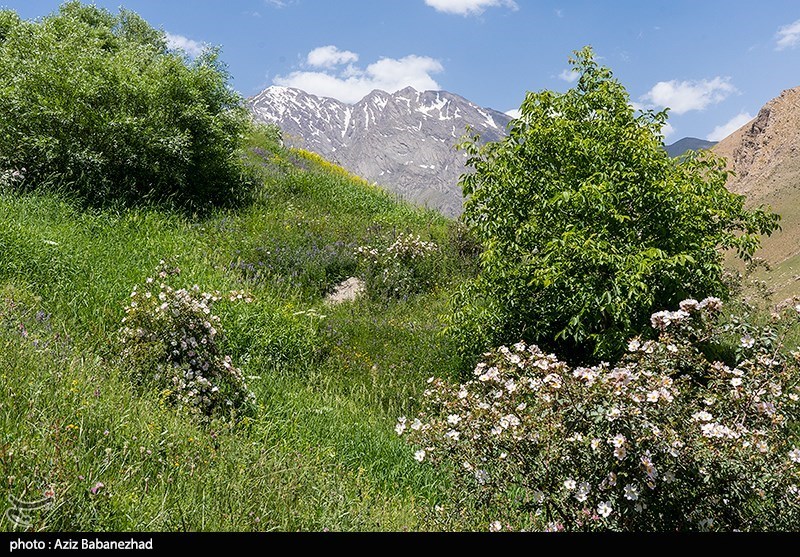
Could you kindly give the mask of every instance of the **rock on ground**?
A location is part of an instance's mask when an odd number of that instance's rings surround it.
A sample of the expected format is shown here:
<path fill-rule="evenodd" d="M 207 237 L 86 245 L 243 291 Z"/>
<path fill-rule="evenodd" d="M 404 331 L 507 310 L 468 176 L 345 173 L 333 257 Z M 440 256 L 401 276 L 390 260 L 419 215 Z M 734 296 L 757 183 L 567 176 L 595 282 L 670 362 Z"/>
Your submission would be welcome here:
<path fill-rule="evenodd" d="M 365 283 L 360 279 L 355 277 L 351 277 L 338 285 L 331 294 L 326 297 L 326 303 L 334 305 L 355 300 L 365 291 Z"/>

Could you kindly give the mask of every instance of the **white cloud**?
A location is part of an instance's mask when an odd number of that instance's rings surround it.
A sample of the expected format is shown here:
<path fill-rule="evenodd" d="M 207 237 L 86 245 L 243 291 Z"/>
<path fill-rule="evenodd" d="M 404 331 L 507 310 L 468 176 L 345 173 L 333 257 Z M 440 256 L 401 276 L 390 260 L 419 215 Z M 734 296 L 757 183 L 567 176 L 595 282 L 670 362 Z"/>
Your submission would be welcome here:
<path fill-rule="evenodd" d="M 693 110 L 703 110 L 710 105 L 720 102 L 738 90 L 730 82 L 730 77 L 716 77 L 710 80 L 688 81 L 679 81 L 675 80 L 657 83 L 649 92 L 642 96 L 642 100 L 650 102 L 660 107 L 669 107 L 673 113 L 680 115 Z"/>
<path fill-rule="evenodd" d="M 666 139 L 675 134 L 676 130 L 669 122 L 666 122 L 662 128 L 661 132 L 664 137 L 664 139 Z"/>
<path fill-rule="evenodd" d="M 431 75 L 445 71 L 439 60 L 424 56 L 410 55 L 399 59 L 383 58 L 363 68 L 350 63 L 344 68 L 326 66 L 318 71 L 296 71 L 284 76 L 276 76 L 272 82 L 276 85 L 294 87 L 315 95 L 335 98 L 346 103 L 356 103 L 373 90 L 378 89 L 392 93 L 409 86 L 421 91 L 426 90 L 440 90 L 441 88 Z M 356 53 L 347 53 L 353 56 L 357 57 Z M 336 53 L 343 54 L 334 47 Z"/>
<path fill-rule="evenodd" d="M 572 69 L 565 69 L 557 76 L 562 80 L 571 83 L 575 82 L 580 76 L 580 72 L 576 71 Z"/>
<path fill-rule="evenodd" d="M 513 10 L 517 10 L 518 6 L 514 0 L 425 0 L 426 4 L 440 12 L 465 16 L 481 14 L 485 9 L 490 7 L 505 6 Z"/>
<path fill-rule="evenodd" d="M 718 126 L 705 138 L 710 141 L 720 141 L 752 120 L 753 116 L 746 112 L 742 112 L 723 125 Z"/>
<path fill-rule="evenodd" d="M 332 68 L 338 65 L 352 63 L 358 61 L 358 55 L 350 51 L 341 51 L 336 46 L 330 45 L 329 46 L 319 47 L 308 53 L 307 58 L 307 64 L 314 67 L 323 68 Z"/>
<path fill-rule="evenodd" d="M 295 0 L 265 0 L 265 4 L 278 8 L 282 8 L 294 3 Z"/>
<path fill-rule="evenodd" d="M 167 46 L 171 49 L 178 49 L 182 50 L 187 54 L 193 57 L 199 56 L 205 48 L 203 44 L 181 35 L 173 34 L 167 32 L 166 35 Z"/>
<path fill-rule="evenodd" d="M 780 28 L 776 35 L 777 41 L 776 50 L 781 50 L 794 47 L 800 44 L 800 18 L 796 21 Z"/>
<path fill-rule="evenodd" d="M 521 111 L 518 109 L 512 109 L 507 111 L 504 113 L 514 119 L 521 117 Z"/>

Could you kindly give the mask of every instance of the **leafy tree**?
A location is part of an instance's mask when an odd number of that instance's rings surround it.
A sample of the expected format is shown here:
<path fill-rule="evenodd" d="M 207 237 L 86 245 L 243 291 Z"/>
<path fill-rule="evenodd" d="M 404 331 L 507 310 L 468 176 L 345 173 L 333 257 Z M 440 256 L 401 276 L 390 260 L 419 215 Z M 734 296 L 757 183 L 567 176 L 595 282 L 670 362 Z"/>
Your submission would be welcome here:
<path fill-rule="evenodd" d="M 36 21 L 22 21 L 12 10 L 0 11 L 0 154 L 0 168 L 27 169 L 26 185 L 47 183 L 75 192 L 90 202 L 168 200 L 195 210 L 236 198 L 248 182 L 238 152 L 249 124 L 240 96 L 228 87 L 228 75 L 216 49 L 208 48 L 193 61 L 184 53 L 168 49 L 164 32 L 155 29 L 133 12 L 122 10 L 115 15 L 104 9 L 74 1 L 64 3 L 56 13 Z"/>
<path fill-rule="evenodd" d="M 521 116 L 510 123 L 508 138 L 481 146 L 478 136 L 467 137 L 462 145 L 475 172 L 462 175 L 461 184 L 466 199 L 463 219 L 483 244 L 480 275 L 456 294 L 449 332 L 459 340 L 465 356 L 473 357 L 490 346 L 524 340 L 570 356 L 571 362 L 612 358 L 620 352 L 625 339 L 646 330 L 650 316 L 657 308 L 673 306 L 687 297 L 726 296 L 727 288 L 723 282 L 723 250 L 734 249 L 741 258 L 749 259 L 759 245 L 758 234 L 769 234 L 778 227 L 778 216 L 763 209 L 745 210 L 744 197 L 727 191 L 725 161 L 706 152 L 672 160 L 663 148 L 662 130 L 668 112 L 634 111 L 625 87 L 595 61 L 589 46 L 569 61 L 581 75 L 575 87 L 562 94 L 551 91 L 528 93 L 521 107 Z"/>

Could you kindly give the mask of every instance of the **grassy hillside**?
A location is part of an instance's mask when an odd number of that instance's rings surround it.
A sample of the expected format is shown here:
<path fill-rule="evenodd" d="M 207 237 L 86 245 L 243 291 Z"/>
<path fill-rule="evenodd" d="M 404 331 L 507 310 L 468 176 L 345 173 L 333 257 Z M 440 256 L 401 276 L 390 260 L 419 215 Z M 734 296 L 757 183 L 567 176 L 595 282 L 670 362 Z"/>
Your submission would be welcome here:
<path fill-rule="evenodd" d="M 410 448 L 391 431 L 398 415 L 411 412 L 428 375 L 453 376 L 459 367 L 448 344 L 437 335 L 449 292 L 471 267 L 454 249 L 454 224 L 435 213 L 415 209 L 312 156 L 254 143 L 250 159 L 260 166 L 265 185 L 254 203 L 238 211 L 223 211 L 198 219 L 160 209 L 84 210 L 54 194 L 0 194 L 0 417 L 0 472 L 9 494 L 30 502 L 53 490 L 52 505 L 30 514 L 31 530 L 395 530 L 419 528 L 420 511 L 433 506 L 445 480 L 410 459 Z M 242 369 L 256 397 L 257 411 L 234 425 L 221 422 L 206 426 L 165 402 L 159 393 L 134 386 L 128 369 L 120 365 L 118 333 L 131 290 L 152 275 L 160 259 L 171 259 L 182 269 L 177 283 L 209 290 L 246 290 L 254 303 L 227 303 L 219 311 L 227 336 L 223 348 Z M 356 270 L 355 246 L 390 242 L 400 232 L 411 232 L 438 243 L 436 283 L 427 292 L 393 301 L 366 298 L 334 307 L 323 304 L 325 293 Z"/>

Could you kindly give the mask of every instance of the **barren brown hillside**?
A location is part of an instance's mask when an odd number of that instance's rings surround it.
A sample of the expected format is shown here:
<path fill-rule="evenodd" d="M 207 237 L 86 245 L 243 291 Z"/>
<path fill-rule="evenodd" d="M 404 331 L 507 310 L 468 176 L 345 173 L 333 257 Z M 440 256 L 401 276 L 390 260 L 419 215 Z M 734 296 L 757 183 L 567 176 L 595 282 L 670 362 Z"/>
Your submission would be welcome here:
<path fill-rule="evenodd" d="M 756 118 L 720 142 L 711 150 L 727 158 L 729 166 L 737 174 L 730 179 L 728 186 L 732 191 L 746 195 L 748 199 L 748 205 L 768 205 L 782 216 L 782 230 L 765 240 L 760 255 L 776 267 L 779 290 L 786 294 L 800 292 L 800 283 L 797 279 L 800 274 L 800 86 L 785 91 L 762 108 Z"/>

